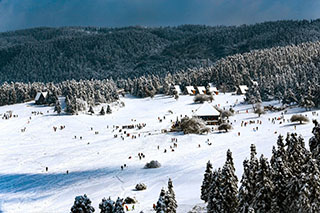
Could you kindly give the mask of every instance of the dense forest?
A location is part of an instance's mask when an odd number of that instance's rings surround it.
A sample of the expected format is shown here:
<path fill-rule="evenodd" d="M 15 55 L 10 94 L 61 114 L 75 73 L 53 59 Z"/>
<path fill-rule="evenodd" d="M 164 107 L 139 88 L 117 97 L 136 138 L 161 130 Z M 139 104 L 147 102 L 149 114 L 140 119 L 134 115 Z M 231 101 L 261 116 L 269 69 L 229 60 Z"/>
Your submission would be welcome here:
<path fill-rule="evenodd" d="M 214 170 L 210 160 L 207 164 L 203 182 L 201 188 L 201 199 L 207 203 L 207 213 L 234 212 L 244 213 L 259 212 L 285 212 L 320 212 L 320 206 L 319 161 L 320 129 L 320 124 L 314 119 L 315 126 L 312 131 L 313 135 L 309 141 L 310 150 L 306 149 L 305 142 L 303 138 L 294 133 L 290 134 L 288 133 L 286 138 L 279 135 L 277 142 L 277 148 L 273 145 L 272 154 L 270 161 L 262 155 L 258 159 L 256 148 L 254 144 L 250 146 L 251 151 L 249 159 L 245 159 L 243 163 L 244 170 L 240 183 L 240 187 L 238 190 L 238 178 L 235 173 L 235 169 L 231 151 L 227 151 L 226 161 L 223 167 Z"/>
<path fill-rule="evenodd" d="M 255 50 L 290 45 L 297 45 L 304 42 L 312 42 L 320 40 L 320 20 L 312 21 L 286 21 L 268 22 L 252 25 L 232 26 L 228 27 L 222 26 L 213 27 L 196 25 L 187 25 L 175 27 L 146 28 L 142 27 L 110 28 L 78 27 L 48 28 L 39 28 L 0 33 L 0 83 L 6 82 L 59 82 L 67 80 L 95 79 L 99 80 L 106 79 L 123 79 L 139 77 L 143 75 L 154 75 L 163 77 L 169 73 L 174 73 L 191 68 L 210 67 L 218 60 L 227 56 L 248 52 Z"/>

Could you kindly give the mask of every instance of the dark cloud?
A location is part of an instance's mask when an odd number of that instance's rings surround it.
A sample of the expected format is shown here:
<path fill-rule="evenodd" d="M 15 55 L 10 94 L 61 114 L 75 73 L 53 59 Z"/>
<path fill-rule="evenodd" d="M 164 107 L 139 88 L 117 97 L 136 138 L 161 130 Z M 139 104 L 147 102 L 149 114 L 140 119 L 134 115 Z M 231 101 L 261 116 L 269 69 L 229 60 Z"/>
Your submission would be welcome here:
<path fill-rule="evenodd" d="M 187 24 L 226 25 L 253 24 L 252 23 L 274 20 L 287 19 L 315 19 L 320 17 L 320 0 L 0 0 L 0 31 L 5 31 L 26 28 L 41 26 L 100 26 L 113 27 L 133 25 L 160 26 Z"/>

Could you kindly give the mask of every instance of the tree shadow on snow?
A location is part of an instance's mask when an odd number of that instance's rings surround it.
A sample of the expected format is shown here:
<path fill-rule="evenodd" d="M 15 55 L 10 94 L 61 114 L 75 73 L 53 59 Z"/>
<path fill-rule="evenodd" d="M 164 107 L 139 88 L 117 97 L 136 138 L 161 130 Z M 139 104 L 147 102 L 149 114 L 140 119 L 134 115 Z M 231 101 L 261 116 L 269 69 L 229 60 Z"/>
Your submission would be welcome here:
<path fill-rule="evenodd" d="M 308 123 L 300 123 L 302 124 L 298 123 L 289 123 L 291 124 L 286 124 L 279 127 L 282 128 L 296 126 L 305 125 Z"/>
<path fill-rule="evenodd" d="M 0 174 L 0 193 L 11 193 L 26 192 L 41 191 L 41 192 L 53 189 L 65 187 L 75 183 L 83 181 L 97 178 L 101 177 L 115 173 L 119 171 L 119 169 L 113 168 L 101 168 L 101 169 L 81 171 L 74 172 L 70 171 L 69 174 L 63 173 L 47 173 L 31 174 L 25 173 L 27 174 Z"/>

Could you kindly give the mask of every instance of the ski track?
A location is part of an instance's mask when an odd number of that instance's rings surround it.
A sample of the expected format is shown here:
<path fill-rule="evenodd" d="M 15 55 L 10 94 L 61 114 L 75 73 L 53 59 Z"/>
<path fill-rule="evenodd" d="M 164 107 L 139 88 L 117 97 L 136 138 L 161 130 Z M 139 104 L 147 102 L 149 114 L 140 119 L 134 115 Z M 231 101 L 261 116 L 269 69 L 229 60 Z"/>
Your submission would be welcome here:
<path fill-rule="evenodd" d="M 191 110 L 197 109 L 200 105 L 193 103 L 193 96 L 180 96 L 178 101 L 166 96 L 159 95 L 154 98 L 139 99 L 130 96 L 120 99 L 126 103 L 124 108 L 114 107 L 111 115 L 100 116 L 96 115 L 91 116 L 83 113 L 77 116 L 64 115 L 57 116 L 53 111 L 53 107 L 35 106 L 33 102 L 0 107 L 0 114 L 11 110 L 20 117 L 0 121 L 0 212 L 51 212 L 69 212 L 75 196 L 86 193 L 97 211 L 102 198 L 111 196 L 114 201 L 119 196 L 124 198 L 127 196 L 136 197 L 139 202 L 135 206 L 135 212 L 152 212 L 152 204 L 157 202 L 161 188 L 166 187 L 168 178 L 172 178 L 177 201 L 179 206 L 178 212 L 184 213 L 192 208 L 195 204 L 202 203 L 200 199 L 200 188 L 207 161 L 210 160 L 215 168 L 221 167 L 224 162 L 227 149 L 232 150 L 237 176 L 241 179 L 243 160 L 249 157 L 250 144 L 256 144 L 258 155 L 263 154 L 270 159 L 272 147 L 275 143 L 279 134 L 285 135 L 289 132 L 296 132 L 304 137 L 307 146 L 310 137 L 313 124 L 298 125 L 296 130 L 286 122 L 280 125 L 278 121 L 273 125 L 267 118 L 279 117 L 282 112 L 269 112 L 259 118 L 250 111 L 246 113 L 247 109 L 251 110 L 252 105 L 238 104 L 234 109 L 241 112 L 230 118 L 233 123 L 233 131 L 226 133 L 213 132 L 207 135 L 184 135 L 180 133 L 161 133 L 160 129 L 169 129 L 171 125 L 170 118 L 175 122 L 177 115 L 192 115 Z M 126 137 L 124 141 L 120 138 L 120 133 L 112 131 L 113 125 L 124 125 L 146 123 L 146 127 L 140 130 L 134 129 L 126 131 L 136 135 L 140 132 L 141 136 L 134 139 Z M 237 100 L 242 101 L 244 96 L 237 96 L 226 93 L 217 95 L 213 103 L 228 107 Z M 287 120 L 295 113 L 307 114 L 312 119 L 318 118 L 300 108 L 291 108 L 285 116 Z M 143 169 L 144 165 L 151 160 L 157 160 L 163 165 L 160 169 Z M 253 124 L 246 127 L 241 127 L 241 121 L 258 120 L 262 120 L 262 125 Z M 146 183 L 148 189 L 144 191 L 134 191 L 135 185 L 141 182 Z M 173 137 L 178 138 L 178 147 L 172 153 L 169 148 Z M 138 152 L 146 154 L 146 158 L 140 160 L 137 156 Z M 42 111 L 43 115 L 32 115 L 31 111 Z M 166 119 L 160 124 L 157 118 L 165 115 Z M 122 171 L 119 167 L 125 163 L 129 166 Z M 66 125 L 65 130 L 59 130 L 60 125 Z M 263 104 L 278 105 L 277 101 Z M 57 126 L 58 130 L 54 133 L 53 126 Z M 258 131 L 252 131 L 255 126 L 259 127 Z M 209 137 L 211 146 L 205 142 Z M 60 102 L 64 107 L 64 101 L 61 97 Z M 100 112 L 100 105 L 94 111 Z M 167 110 L 172 110 L 174 114 L 169 114 Z M 20 132 L 26 126 L 26 132 Z M 118 138 L 114 138 L 114 134 L 118 134 Z M 136 118 L 136 123 L 130 120 Z M 241 131 L 240 137 L 236 134 Z M 133 156 L 129 161 L 128 156 Z M 44 171 L 47 166 L 49 171 Z M 70 174 L 65 174 L 68 169 Z M 100 132 L 96 136 L 95 131 Z M 160 150 L 156 149 L 159 144 Z M 28 124 L 29 117 L 32 118 Z M 164 153 L 165 148 L 168 152 Z"/>

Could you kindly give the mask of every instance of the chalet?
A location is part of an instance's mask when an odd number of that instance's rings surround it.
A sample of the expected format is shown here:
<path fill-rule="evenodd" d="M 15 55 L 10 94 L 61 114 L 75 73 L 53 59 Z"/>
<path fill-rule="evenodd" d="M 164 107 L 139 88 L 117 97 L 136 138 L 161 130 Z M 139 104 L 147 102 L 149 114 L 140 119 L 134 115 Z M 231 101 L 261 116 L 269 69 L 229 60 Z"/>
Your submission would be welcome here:
<path fill-rule="evenodd" d="M 182 95 L 182 92 L 179 85 L 175 85 L 174 87 L 176 92 L 180 95 L 181 93 Z"/>
<path fill-rule="evenodd" d="M 201 94 L 206 94 L 206 90 L 204 86 L 197 86 L 198 93 Z"/>
<path fill-rule="evenodd" d="M 195 112 L 193 116 L 196 117 L 200 118 L 206 122 L 206 125 L 218 125 L 219 123 L 220 112 L 216 109 L 210 104 L 206 102 L 200 106 Z"/>
<path fill-rule="evenodd" d="M 194 87 L 192 86 L 186 86 L 187 93 L 190 95 L 195 95 L 196 93 L 196 91 Z"/>
<path fill-rule="evenodd" d="M 38 92 L 36 95 L 35 100 L 35 104 L 40 105 L 44 104 L 46 103 L 47 95 L 48 97 L 48 92 Z"/>
<path fill-rule="evenodd" d="M 237 87 L 237 92 L 236 90 L 237 95 L 242 95 L 246 94 L 247 90 L 248 92 L 248 87 L 245 85 L 240 85 L 238 86 Z"/>
<path fill-rule="evenodd" d="M 209 91 L 213 94 L 218 95 L 219 93 L 218 88 L 217 90 L 217 86 L 216 88 L 212 83 L 209 83 Z"/>

